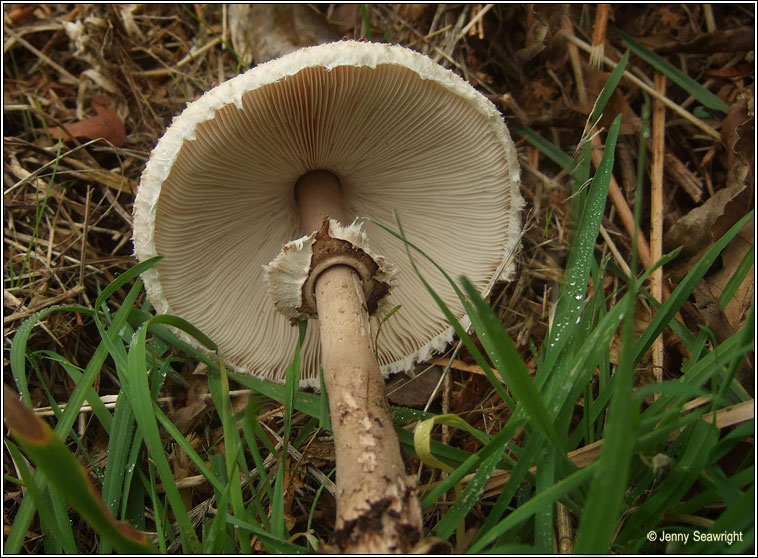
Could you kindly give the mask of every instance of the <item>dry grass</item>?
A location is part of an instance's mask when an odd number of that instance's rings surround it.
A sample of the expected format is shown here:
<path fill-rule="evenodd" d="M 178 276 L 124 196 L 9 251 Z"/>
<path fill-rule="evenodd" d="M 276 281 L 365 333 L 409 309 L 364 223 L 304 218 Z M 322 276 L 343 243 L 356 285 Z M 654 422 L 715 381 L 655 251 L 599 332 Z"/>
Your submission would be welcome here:
<path fill-rule="evenodd" d="M 234 52 L 226 10 L 222 5 L 8 5 L 4 5 L 4 366 L 14 332 L 31 313 L 54 304 L 75 303 L 90 307 L 103 287 L 132 265 L 131 208 L 140 173 L 152 148 L 174 115 L 214 84 L 239 73 L 246 54 Z M 697 44 L 709 32 L 755 27 L 750 5 L 649 6 L 618 5 L 612 8 L 610 23 L 665 53 L 666 58 L 733 108 L 728 114 L 697 115 L 696 104 L 682 89 L 669 83 L 664 94 L 669 107 L 658 129 L 648 178 L 658 186 L 660 209 L 651 213 L 647 202 L 641 238 L 655 237 L 646 266 L 658 259 L 678 239 L 667 237 L 692 210 L 705 207 L 701 225 L 681 234 L 705 238 L 688 246 L 660 280 L 661 294 L 670 291 L 713 236 L 741 218 L 753 204 L 751 147 L 744 145 L 753 125 L 753 65 L 746 46 L 735 39 L 721 52 Z M 319 5 L 315 15 L 329 20 L 334 38 L 372 36 L 420 50 L 463 76 L 499 106 L 509 123 L 529 126 L 571 156 L 577 147 L 593 102 L 605 76 L 589 66 L 590 55 L 575 45 L 596 44 L 594 6 L 520 5 L 376 5 L 368 5 L 369 25 L 356 5 Z M 528 363 L 530 341 L 539 346 L 547 331 L 571 236 L 569 176 L 539 150 L 514 134 L 522 164 L 523 193 L 527 201 L 518 278 L 495 294 L 492 302 Z M 635 172 L 639 110 L 645 93 L 634 82 L 625 80 L 611 106 L 626 116 L 614 174 L 618 184 L 598 251 L 622 269 L 630 257 L 632 224 L 622 219 L 637 194 Z M 703 282 L 699 297 L 687 305 L 682 320 L 691 331 L 707 324 L 720 339 L 741 326 L 753 295 L 752 272 L 735 301 L 723 311 L 711 304 L 742 257 L 737 246 Z M 506 406 L 486 382 L 459 365 L 434 408 L 455 412 L 483 431 L 496 432 L 509 417 Z M 165 403 L 187 437 L 210 447 L 220 436 L 220 425 L 201 420 L 209 415 L 207 388 L 189 366 L 183 372 L 191 388 L 165 387 Z M 97 340 L 95 326 L 75 315 L 54 313 L 31 335 L 30 348 L 55 350 L 72 362 L 86 364 Z M 79 137 L 60 145 L 49 131 L 97 116 L 93 101 L 104 97 L 119 118 L 101 121 L 112 143 Z M 47 405 L 43 382 L 58 402 L 66 402 L 72 388 L 69 377 L 51 362 L 38 376 L 30 375 L 31 397 L 40 408 Z M 675 377 L 685 355 L 664 337 L 654 358 L 662 377 Z M 83 412 L 78 431 L 96 464 L 105 459 L 103 438 Z M 332 465 L 327 445 L 316 437 L 306 445 L 309 463 L 328 473 Z M 95 387 L 104 398 L 120 389 L 108 362 Z M 204 506 L 213 491 L 187 481 L 186 494 L 192 506 Z M 290 503 L 293 521 L 309 507 L 313 493 L 303 489 Z M 636 59 L 632 75 L 655 89 L 653 68 Z M 317 512 L 317 535 L 328 539 L 332 511 L 325 506 Z M 19 493 L 10 487 L 4 501 L 6 529 L 12 521 Z M 476 443 L 463 432 L 448 433 L 446 442 L 471 450 Z M 603 53 L 613 62 L 622 54 L 621 42 L 608 36 Z M 277 433 L 282 427 L 276 411 L 262 420 Z M 616 278 L 608 272 L 603 285 L 609 294 L 617 288 Z M 40 551 L 31 532 L 26 551 Z M 125 124 L 125 142 L 119 140 L 118 119 Z M 741 237 L 745 247 L 752 243 L 751 229 Z M 4 454 L 5 472 L 14 472 L 10 459 Z M 720 205 L 709 202 L 727 190 Z M 193 480 L 195 473 L 188 465 L 185 477 Z M 268 33 L 286 33 L 286 29 L 273 27 Z M 695 114 L 695 123 L 681 114 Z"/>

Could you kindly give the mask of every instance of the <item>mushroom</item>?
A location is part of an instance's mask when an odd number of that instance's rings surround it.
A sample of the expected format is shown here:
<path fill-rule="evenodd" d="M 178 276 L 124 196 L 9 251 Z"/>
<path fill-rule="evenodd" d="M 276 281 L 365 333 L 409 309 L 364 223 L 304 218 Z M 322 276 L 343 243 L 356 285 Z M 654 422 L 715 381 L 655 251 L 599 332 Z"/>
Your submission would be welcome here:
<path fill-rule="evenodd" d="M 484 293 L 513 272 L 509 260 L 518 242 L 520 230 L 519 170 L 514 146 L 499 111 L 466 82 L 421 54 L 399 46 L 346 41 L 302 49 L 256 67 L 212 89 L 190 105 L 173 122 L 155 148 L 144 171 L 135 203 L 134 242 L 138 260 L 162 255 L 162 262 L 143 275 L 148 296 L 159 313 L 174 313 L 190 321 L 216 341 L 230 368 L 282 383 L 297 335 L 289 322 L 313 316 L 301 350 L 302 384 L 315 387 L 322 362 L 334 433 L 337 465 L 337 516 L 335 545 L 346 552 L 408 552 L 422 535 L 421 514 L 414 480 L 406 474 L 385 394 L 382 374 L 403 371 L 443 349 L 452 340 L 453 330 L 412 269 L 399 265 L 407 259 L 404 244 L 374 223 L 394 224 L 396 212 L 403 222 L 405 234 L 453 276 L 465 275 Z M 417 259 L 419 271 L 465 325 L 465 310 L 451 287 L 426 259 Z M 374 343 L 382 317 L 398 305 L 400 309 L 382 325 L 376 348 Z"/>

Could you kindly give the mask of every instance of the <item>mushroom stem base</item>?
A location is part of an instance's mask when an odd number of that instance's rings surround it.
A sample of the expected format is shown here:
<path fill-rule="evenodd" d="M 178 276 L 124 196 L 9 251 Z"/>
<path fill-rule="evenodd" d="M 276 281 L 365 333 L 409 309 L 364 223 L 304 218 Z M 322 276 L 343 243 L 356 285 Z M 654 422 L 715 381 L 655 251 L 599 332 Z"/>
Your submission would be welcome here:
<path fill-rule="evenodd" d="M 384 382 L 371 345 L 371 334 L 363 288 L 359 277 L 351 267 L 339 265 L 326 270 L 317 278 L 316 295 L 321 335 L 325 384 L 327 388 L 335 443 L 337 474 L 337 516 L 335 542 L 339 551 L 351 553 L 408 553 L 420 539 L 422 534 L 422 520 L 415 480 L 406 474 L 384 389 Z"/>

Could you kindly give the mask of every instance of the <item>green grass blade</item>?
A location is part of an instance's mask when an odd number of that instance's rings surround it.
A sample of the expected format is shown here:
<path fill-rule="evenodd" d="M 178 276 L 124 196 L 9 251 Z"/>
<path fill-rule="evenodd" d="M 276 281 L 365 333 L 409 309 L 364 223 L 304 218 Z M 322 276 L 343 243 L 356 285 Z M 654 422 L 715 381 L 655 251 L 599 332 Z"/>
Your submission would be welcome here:
<path fill-rule="evenodd" d="M 549 379 L 551 369 L 558 359 L 571 336 L 571 332 L 580 316 L 585 296 L 597 237 L 604 213 L 614 160 L 615 147 L 621 122 L 620 114 L 613 122 L 609 130 L 602 160 L 596 171 L 581 219 L 578 225 L 574 242 L 568 258 L 562 289 L 555 314 L 554 322 L 543 347 L 543 360 L 539 375 L 543 381 Z"/>
<path fill-rule="evenodd" d="M 655 316 L 638 340 L 633 361 L 637 364 L 653 342 L 662 332 L 694 290 L 720 254 L 738 233 L 743 226 L 754 216 L 754 210 L 751 211 L 730 228 L 703 256 L 692 268 L 677 286 Z"/>
<path fill-rule="evenodd" d="M 323 367 L 319 366 L 319 373 L 320 395 L 319 416 L 318 414 L 319 423 L 319 427 L 331 431 L 331 420 L 329 412 L 328 397 L 323 372 Z"/>
<path fill-rule="evenodd" d="M 79 410 L 86 397 L 87 392 L 91 387 L 108 354 L 107 343 L 102 339 L 93 356 L 87 365 L 84 375 L 71 394 L 66 408 L 55 429 L 56 435 L 65 440 L 78 416 Z M 19 553 L 27 530 L 33 518 L 34 509 L 32 500 L 25 498 L 18 510 L 9 534 L 6 540 L 6 553 Z M 114 317 L 112 325 L 106 335 L 114 340 L 126 322 L 128 314 L 141 290 L 142 282 L 137 280 L 128 293 Z M 23 370 L 28 333 L 22 334 L 23 325 L 14 337 L 13 346 L 17 346 L 17 353 L 21 355 L 20 362 L 21 370 Z M 79 308 L 77 307 L 50 307 L 29 318 L 28 322 L 39 319 L 39 315 L 66 308 Z M 40 479 L 40 483 L 47 482 Z M 91 309 L 86 311 L 91 314 Z"/>
<path fill-rule="evenodd" d="M 456 484 L 456 502 L 437 525 L 437 534 L 443 539 L 448 539 L 456 529 L 460 529 L 460 537 L 464 536 L 462 522 L 468 512 L 476 503 L 492 471 L 500 460 L 500 452 L 493 452 L 477 469 L 475 476 L 470 482 L 465 491 L 461 492 L 460 484 Z M 428 466 L 435 467 L 447 472 L 452 472 L 454 468 L 435 458 L 431 450 L 431 431 L 434 425 L 439 424 L 451 425 L 465 430 L 485 445 L 490 438 L 472 427 L 457 415 L 449 414 L 436 416 L 420 422 L 415 429 L 413 434 L 415 451 L 420 460 Z"/>
<path fill-rule="evenodd" d="M 532 483 L 531 474 L 529 470 L 536 460 L 538 454 L 544 443 L 544 438 L 537 436 L 532 436 L 528 441 L 511 473 L 511 477 L 501 491 L 495 503 L 491 508 L 487 517 L 474 538 L 474 543 L 484 538 L 490 541 L 500 535 L 497 525 L 503 518 L 513 499 L 522 486 Z"/>
<path fill-rule="evenodd" d="M 100 397 L 94 389 L 90 386 L 85 386 L 86 392 L 86 399 L 107 434 L 110 434 L 111 426 L 113 418 Z M 61 355 L 53 351 L 46 350 L 42 350 L 37 353 L 43 355 L 47 358 L 56 362 L 65 370 L 76 386 L 81 382 L 83 375 L 83 371 L 78 367 L 74 365 Z"/>
<path fill-rule="evenodd" d="M 234 515 L 245 520 L 247 515 L 244 505 L 238 459 L 242 449 L 242 443 L 237 427 L 236 420 L 229 395 L 229 385 L 223 358 L 220 358 L 218 371 L 209 368 L 208 375 L 209 387 L 218 413 L 221 419 L 224 437 L 225 451 L 225 459 L 227 483 L 222 492 L 228 492 Z M 238 532 L 239 540 L 239 548 L 241 553 L 248 554 L 252 551 L 248 532 L 243 531 Z M 226 513 L 225 509 L 222 513 Z"/>
<path fill-rule="evenodd" d="M 613 389 L 600 456 L 596 462 L 600 464 L 586 501 L 585 512 L 581 517 L 575 550 L 580 553 L 602 553 L 608 551 L 622 507 L 624 495 L 627 488 L 634 446 L 630 441 L 636 440 L 640 421 L 639 413 L 640 403 L 631 397 L 634 383 L 633 343 L 635 316 L 635 301 L 639 284 L 631 276 L 627 282 L 628 291 L 623 303 L 618 305 L 624 312 L 621 355 L 613 381 Z M 632 275 L 636 275 L 638 257 L 636 240 L 633 240 L 631 265 Z M 639 223 L 641 203 L 639 197 L 635 206 L 635 222 Z M 620 123 L 620 116 L 613 123 Z"/>
<path fill-rule="evenodd" d="M 462 276 L 461 283 L 474 307 L 474 311 L 470 316 L 478 335 L 479 339 L 489 355 L 493 358 L 493 362 L 519 403 L 531 420 L 531 424 L 556 446 L 560 446 L 556 433 L 541 396 L 524 363 L 510 338 L 503 328 L 499 319 L 469 280 Z"/>
<path fill-rule="evenodd" d="M 155 266 L 161 259 L 161 257 L 155 257 L 137 264 L 125 272 L 116 277 L 98 296 L 94 305 L 96 309 L 102 307 L 106 300 L 120 288 L 129 282 L 139 277 L 139 275 Z"/>
<path fill-rule="evenodd" d="M 589 121 L 591 126 L 594 126 L 601 117 L 607 104 L 622 78 L 629 59 L 629 51 L 626 51 L 619 60 L 616 66 L 607 79 L 603 88 L 595 102 Z"/>
<path fill-rule="evenodd" d="M 470 302 L 457 284 L 444 269 L 440 266 L 422 250 L 406 238 L 398 216 L 396 215 L 399 232 L 394 231 L 382 224 L 375 221 L 373 223 L 404 243 L 412 267 L 427 291 L 441 310 L 459 338 L 484 372 L 493 387 L 511 409 L 515 409 L 515 404 L 499 380 L 494 374 L 489 364 L 467 331 L 441 298 L 434 290 L 420 272 L 411 253 L 411 249 L 418 253 L 432 264 L 443 276 L 453 289 L 464 307 L 469 317 L 476 315 Z"/>
<path fill-rule="evenodd" d="M 754 263 L 755 255 L 755 247 L 753 243 L 748 250 L 730 279 L 719 297 L 719 304 L 723 310 L 732 299 L 743 282 Z"/>
<path fill-rule="evenodd" d="M 148 382 L 145 345 L 148 328 L 151 323 L 159 323 L 168 324 L 194 335 L 211 350 L 216 350 L 215 344 L 193 326 L 182 319 L 172 316 L 161 315 L 153 318 L 144 324 L 135 332 L 129 349 L 126 368 L 122 370 L 117 364 L 117 369 L 123 388 L 133 412 L 138 426 L 149 452 L 163 483 L 164 489 L 180 529 L 180 534 L 185 552 L 200 552 L 201 546 L 178 489 L 163 447 L 154 410 L 154 402 Z"/>
<path fill-rule="evenodd" d="M 51 543 L 59 546 L 58 552 L 65 552 L 69 554 L 77 554 L 78 550 L 71 534 L 71 526 L 66 518 L 68 532 L 64 535 L 63 527 L 54 513 L 51 506 L 44 498 L 34 481 L 32 473 L 28 468 L 25 460 L 17 446 L 12 441 L 5 439 L 6 446 L 19 472 L 24 485 L 27 489 L 29 496 L 34 503 L 34 507 L 38 511 L 41 530 L 49 532 L 46 538 L 51 539 Z"/>
<path fill-rule="evenodd" d="M 366 37 L 369 41 L 373 41 L 373 36 L 370 22 L 370 18 L 368 10 L 368 6 L 365 4 L 359 4 L 366 33 Z"/>
<path fill-rule="evenodd" d="M 281 456 L 278 463 L 275 480 L 272 504 L 271 519 L 271 532 L 273 536 L 283 540 L 286 531 L 284 513 L 284 474 L 289 455 L 288 447 L 292 432 L 292 414 L 295 408 L 295 401 L 300 379 L 300 356 L 302 344 L 307 330 L 307 320 L 301 320 L 298 324 L 298 337 L 292 362 L 289 367 L 286 376 L 284 393 L 285 397 L 284 408 L 284 433 L 282 441 Z"/>
<path fill-rule="evenodd" d="M 554 539 L 554 511 L 555 503 L 548 500 L 536 510 L 534 520 L 535 542 L 535 546 L 538 552 L 542 554 L 548 554 L 553 551 Z M 554 449 L 551 451 L 546 448 L 542 453 L 537 463 L 536 482 L 536 496 L 549 489 L 555 484 L 556 478 L 556 453 Z"/>
<path fill-rule="evenodd" d="M 474 543 L 473 543 L 468 552 L 473 554 L 482 552 L 486 546 L 496 538 L 528 519 L 546 504 L 552 504 L 559 500 L 567 494 L 575 490 L 591 480 L 598 466 L 596 462 L 583 469 L 580 469 L 545 490 L 518 507 L 504 519 L 498 523 L 487 533 Z"/>
<path fill-rule="evenodd" d="M 230 515 L 227 515 L 227 521 L 229 524 L 248 531 L 258 537 L 272 549 L 272 551 L 278 554 L 301 554 L 305 552 L 305 548 L 285 540 L 280 539 L 271 535 L 268 531 Z"/>
<path fill-rule="evenodd" d="M 718 394 L 718 399 L 722 400 L 726 397 L 728 389 L 731 387 L 741 361 L 741 359 L 733 359 L 727 371 L 724 375 Z M 747 346 L 752 346 L 754 339 L 755 332 L 754 330 L 755 304 L 753 303 L 750 308 L 749 312 L 742 330 L 742 335 L 741 344 Z"/>
<path fill-rule="evenodd" d="M 19 393 L 25 403 L 31 408 L 32 404 L 27 383 L 25 362 L 26 354 L 27 342 L 32 329 L 36 324 L 48 317 L 51 313 L 61 311 L 78 312 L 90 315 L 93 314 L 92 310 L 83 307 L 70 305 L 66 306 L 55 305 L 44 309 L 34 314 L 22 323 L 14 337 L 10 352 L 10 357 L 11 371 Z"/>
<path fill-rule="evenodd" d="M 108 459 L 103 480 L 103 498 L 112 513 L 117 514 L 121 508 L 121 499 L 128 458 L 131 452 L 131 442 L 133 438 L 135 426 L 134 416 L 127 402 L 125 397 L 119 397 L 116 402 L 113 421 L 114 427 L 108 443 Z"/>
<path fill-rule="evenodd" d="M 482 460 L 466 487 L 458 497 L 453 505 L 437 525 L 437 535 L 446 541 L 463 522 L 471 509 L 478 503 L 488 481 L 492 473 L 500 461 L 502 451 L 493 451 L 490 455 Z"/>
<path fill-rule="evenodd" d="M 656 489 L 634 512 L 626 521 L 618 537 L 619 543 L 635 545 L 629 548 L 635 549 L 644 543 L 646 533 L 656 528 L 664 514 L 687 493 L 709 461 L 710 454 L 718 440 L 719 432 L 716 427 L 699 419 L 691 425 L 686 433 L 686 440 L 678 440 L 684 449 L 682 455 Z"/>
<path fill-rule="evenodd" d="M 542 153 L 565 170 L 568 172 L 572 172 L 577 163 L 568 155 L 553 144 L 541 136 L 534 130 L 521 124 L 516 124 L 512 126 L 509 124 L 512 133 L 517 134 L 525 139 Z"/>
<path fill-rule="evenodd" d="M 5 419 L 18 443 L 50 482 L 76 511 L 120 552 L 130 554 L 155 553 L 154 549 L 144 534 L 125 523 L 117 522 L 103 501 L 99 498 L 86 473 L 74 456 L 56 434 L 27 407 L 17 399 L 13 393 L 6 389 L 5 396 Z"/>
<path fill-rule="evenodd" d="M 641 58 L 682 88 L 704 106 L 708 108 L 726 113 L 729 111 L 729 106 L 725 102 L 657 54 L 653 52 L 636 42 L 628 35 L 619 29 L 615 29 L 615 33 L 619 35 L 633 53 Z"/>
<path fill-rule="evenodd" d="M 286 399 L 285 386 L 271 383 L 248 375 L 236 373 L 232 371 L 227 371 L 229 377 L 238 383 L 264 396 L 283 404 Z M 310 416 L 318 417 L 320 412 L 321 402 L 321 398 L 316 395 L 303 392 L 296 392 L 294 402 L 294 408 Z"/>
<path fill-rule="evenodd" d="M 284 440 L 290 440 L 292 415 L 295 409 L 295 401 L 300 379 L 300 355 L 301 349 L 307 330 L 307 320 L 302 320 L 298 322 L 298 337 L 292 362 L 288 368 L 286 375 L 284 392 L 285 398 L 284 404 L 285 408 L 285 413 L 284 417 L 285 421 Z M 283 446 L 283 456 L 287 455 L 287 448 Z"/>
<path fill-rule="evenodd" d="M 431 446 L 434 457 L 443 458 L 450 463 L 457 465 L 456 469 L 445 479 L 423 497 L 421 503 L 423 509 L 432 505 L 437 498 L 451 489 L 467 474 L 493 453 L 497 453 L 504 459 L 503 449 L 507 443 L 523 425 L 523 421 L 513 416 L 502 430 L 494 435 L 488 444 L 474 454 L 469 453 L 443 444 L 432 442 Z M 407 443 L 408 438 L 411 438 L 412 434 L 404 429 L 396 429 L 401 443 Z M 414 447 L 411 442 L 410 447 Z"/>
<path fill-rule="evenodd" d="M 227 515 L 226 511 L 229 503 L 231 487 L 231 482 L 228 480 L 224 491 L 217 495 L 217 512 L 212 522 L 209 530 L 203 538 L 203 553 L 207 555 L 220 555 L 224 544 L 225 528 L 227 524 Z"/>
<path fill-rule="evenodd" d="M 748 548 L 754 544 L 755 492 L 755 485 L 751 484 L 745 492 L 740 493 L 739 499 L 727 506 L 725 510 L 708 529 L 700 533 L 700 540 L 687 547 L 688 553 L 702 555 L 718 555 L 724 553 L 742 553 L 747 551 L 739 548 L 735 543 L 742 543 Z M 732 549 L 732 545 L 738 548 Z"/>

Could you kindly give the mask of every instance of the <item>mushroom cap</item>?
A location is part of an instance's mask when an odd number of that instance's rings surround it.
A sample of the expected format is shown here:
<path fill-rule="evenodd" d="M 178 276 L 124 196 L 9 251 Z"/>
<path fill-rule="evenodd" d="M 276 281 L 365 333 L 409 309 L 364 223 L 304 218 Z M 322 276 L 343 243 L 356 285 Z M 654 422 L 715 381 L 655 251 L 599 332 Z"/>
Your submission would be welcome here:
<path fill-rule="evenodd" d="M 172 123 L 155 148 L 142 175 L 134 209 L 134 247 L 139 261 L 161 255 L 161 262 L 143 275 L 148 296 L 158 312 L 180 315 L 213 339 L 232 369 L 280 382 L 293 356 L 297 333 L 285 316 L 277 313 L 264 285 L 264 268 L 280 251 L 283 244 L 313 232 L 301 230 L 294 188 L 299 177 L 312 170 L 329 170 L 339 179 L 346 216 L 366 218 L 397 229 L 395 211 L 408 238 L 454 277 L 466 275 L 485 295 L 497 279 L 509 279 L 520 230 L 519 172 L 515 148 L 499 111 L 464 80 L 425 56 L 400 46 L 344 41 L 302 49 L 256 67 L 221 84 L 194 101 Z M 382 325 L 378 345 L 379 363 L 384 374 L 406 370 L 444 348 L 453 338 L 452 329 L 412 268 L 403 243 L 370 221 L 363 222 L 372 250 L 394 262 L 400 273 L 384 307 L 402 307 Z M 320 350 L 317 321 L 310 321 L 301 354 L 301 383 L 317 387 Z M 450 286 L 429 261 L 417 255 L 413 258 L 422 274 L 458 318 L 467 325 L 464 309 Z M 382 315 L 371 317 L 375 333 Z"/>

